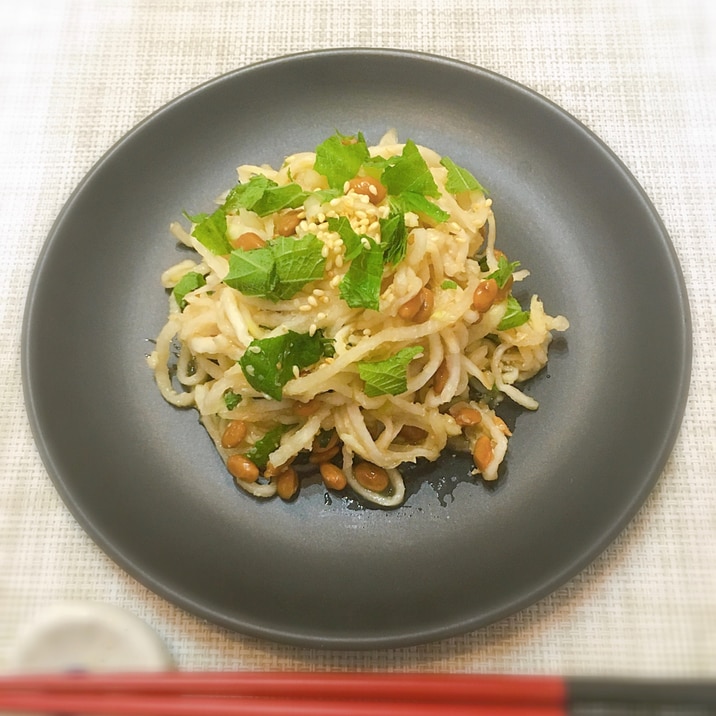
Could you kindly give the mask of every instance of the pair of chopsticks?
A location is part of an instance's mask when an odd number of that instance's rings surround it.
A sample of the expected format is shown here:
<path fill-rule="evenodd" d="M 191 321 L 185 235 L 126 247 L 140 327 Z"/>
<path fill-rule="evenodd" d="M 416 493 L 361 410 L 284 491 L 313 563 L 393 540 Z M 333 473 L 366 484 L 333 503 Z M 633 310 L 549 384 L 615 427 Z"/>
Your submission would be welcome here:
<path fill-rule="evenodd" d="M 293 672 L 163 672 L 153 673 L 26 675 L 0 677 L 0 710 L 107 716 L 347 716 L 567 716 L 574 707 L 588 704 L 631 707 L 699 707 L 707 709 L 706 713 L 716 713 L 716 682 L 698 681 L 627 681 L 576 679 L 542 676 L 501 676 L 465 674 Z"/>

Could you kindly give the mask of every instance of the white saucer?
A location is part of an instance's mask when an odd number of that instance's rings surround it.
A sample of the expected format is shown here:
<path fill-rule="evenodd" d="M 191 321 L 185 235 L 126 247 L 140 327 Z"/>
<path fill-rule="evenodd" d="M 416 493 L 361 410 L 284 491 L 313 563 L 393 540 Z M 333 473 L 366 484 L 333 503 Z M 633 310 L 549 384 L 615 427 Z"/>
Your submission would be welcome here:
<path fill-rule="evenodd" d="M 50 673 L 74 671 L 95 672 L 139 671 L 160 671 L 173 669 L 174 664 L 165 644 L 147 624 L 125 610 L 105 604 L 90 602 L 71 602 L 56 604 L 39 614 L 35 620 L 20 631 L 16 645 L 10 658 L 10 671 L 26 673 Z"/>

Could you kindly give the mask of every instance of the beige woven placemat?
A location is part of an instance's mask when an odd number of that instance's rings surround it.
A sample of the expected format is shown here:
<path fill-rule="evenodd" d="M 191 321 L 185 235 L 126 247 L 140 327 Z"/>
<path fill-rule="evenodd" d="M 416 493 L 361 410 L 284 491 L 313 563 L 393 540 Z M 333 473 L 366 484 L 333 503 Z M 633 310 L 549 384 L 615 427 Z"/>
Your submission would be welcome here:
<path fill-rule="evenodd" d="M 382 2 L 375 0 L 263 0 L 256 2 L 169 0 L 5 0 L 0 6 L 0 287 L 0 405 L 0 669 L 11 655 L 18 628 L 56 601 L 86 599 L 116 604 L 144 619 L 166 640 L 180 668 L 347 669 L 716 675 L 716 383 L 715 258 L 714 246 L 716 167 L 716 15 L 709 0 L 602 2 L 551 0 L 422 0 Z M 596 132 L 627 164 L 652 199 L 670 232 L 684 271 L 692 303 L 695 341 L 693 383 L 682 432 L 659 485 L 628 529 L 591 567 L 542 602 L 492 627 L 434 644 L 392 651 L 324 652 L 272 644 L 224 631 L 186 614 L 146 590 L 113 564 L 90 540 L 70 516 L 51 485 L 33 443 L 23 406 L 19 354 L 24 298 L 43 240 L 72 189 L 109 146 L 149 113 L 183 91 L 218 74 L 265 58 L 308 49 L 349 46 L 417 49 L 467 61 L 507 75 L 554 100 Z"/>

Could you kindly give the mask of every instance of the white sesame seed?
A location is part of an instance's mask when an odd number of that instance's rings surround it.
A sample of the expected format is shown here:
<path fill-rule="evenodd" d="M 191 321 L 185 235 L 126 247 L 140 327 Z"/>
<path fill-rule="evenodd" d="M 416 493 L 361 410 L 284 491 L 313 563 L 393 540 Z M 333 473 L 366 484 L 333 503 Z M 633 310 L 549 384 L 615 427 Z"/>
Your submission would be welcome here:
<path fill-rule="evenodd" d="M 378 191 L 376 186 L 372 184 L 368 184 L 368 192 L 374 196 L 377 196 Z"/>
<path fill-rule="evenodd" d="M 306 304 L 302 304 L 299 308 L 300 313 L 301 312 L 310 312 L 312 308 L 310 305 Z"/>
<path fill-rule="evenodd" d="M 261 352 L 261 347 L 257 345 L 250 345 L 248 349 L 251 353 L 257 354 Z"/>
<path fill-rule="evenodd" d="M 320 302 L 324 304 L 328 304 L 330 301 L 330 300 L 329 296 L 325 295 L 321 295 L 323 296 L 320 296 Z M 323 314 L 324 319 L 325 318 L 325 314 Z"/>
<path fill-rule="evenodd" d="M 338 254 L 335 258 L 335 265 L 337 268 L 341 268 L 343 264 L 343 256 Z M 337 282 L 336 284 L 333 285 L 337 285 Z"/>
<path fill-rule="evenodd" d="M 308 305 L 309 303 L 311 307 L 316 307 L 318 304 L 317 300 L 315 296 L 312 295 L 307 298 Z"/>
<path fill-rule="evenodd" d="M 325 319 L 327 316 L 327 314 L 323 312 L 319 312 L 316 317 L 317 320 L 320 321 L 325 320 Z M 322 298 L 326 298 L 328 297 L 324 297 Z"/>
<path fill-rule="evenodd" d="M 365 328 L 362 333 L 363 333 L 363 335 L 367 337 L 372 335 L 372 332 L 370 328 Z"/>
<path fill-rule="evenodd" d="M 323 258 L 327 258 L 330 250 L 328 245 L 324 245 L 321 250 L 321 254 Z"/>
<path fill-rule="evenodd" d="M 333 288 L 337 287 L 338 285 L 341 281 L 341 277 L 340 275 L 336 275 L 331 279 L 330 284 Z"/>
<path fill-rule="evenodd" d="M 324 295 L 325 291 L 322 289 L 318 288 L 314 288 L 312 292 L 314 296 L 320 296 Z"/>
<path fill-rule="evenodd" d="M 299 378 L 300 374 L 300 370 L 298 366 L 299 365 L 293 365 L 292 368 L 292 372 L 295 378 Z"/>

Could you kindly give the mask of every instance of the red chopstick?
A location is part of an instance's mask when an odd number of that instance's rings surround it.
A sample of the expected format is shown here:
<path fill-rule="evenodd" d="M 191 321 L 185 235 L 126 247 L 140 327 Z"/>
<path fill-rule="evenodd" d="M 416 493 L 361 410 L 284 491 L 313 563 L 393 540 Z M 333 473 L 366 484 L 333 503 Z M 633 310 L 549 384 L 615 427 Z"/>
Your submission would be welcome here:
<path fill-rule="evenodd" d="M 163 673 L 34 675 L 0 677 L 0 709 L 24 711 L 121 716 L 323 716 L 564 716 L 564 686 L 560 679 L 537 677 L 420 674 L 400 673 L 390 674 L 322 672 L 167 672 Z"/>
<path fill-rule="evenodd" d="M 259 697 L 288 697 L 294 699 L 315 699 L 457 703 L 499 703 L 508 705 L 560 705 L 565 703 L 565 684 L 562 678 L 539 676 L 349 672 L 184 672 L 26 675 L 0 677 L 0 693 L 27 690 L 60 693 L 86 693 L 131 692 L 135 693 Z"/>
<path fill-rule="evenodd" d="M 44 693 L 28 694 L 0 694 L 0 708 L 21 712 L 71 713 L 75 716 L 90 714 L 98 716 L 397 716 L 566 716 L 563 708 L 548 706 L 506 705 L 495 703 L 478 705 L 384 701 L 367 701 L 232 697 L 164 695 L 127 695 L 114 692 L 106 695 L 93 694 L 61 695 Z"/>
<path fill-rule="evenodd" d="M 503 676 L 464 674 L 301 672 L 171 672 L 167 673 L 33 675 L 0 677 L 0 708 L 5 710 L 120 716 L 352 716 L 565 716 L 574 707 L 588 704 L 646 706 L 696 706 L 709 708 L 716 714 L 716 682 L 706 680 L 683 681 L 578 679 L 543 676 Z"/>

